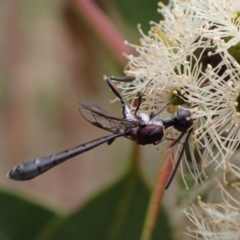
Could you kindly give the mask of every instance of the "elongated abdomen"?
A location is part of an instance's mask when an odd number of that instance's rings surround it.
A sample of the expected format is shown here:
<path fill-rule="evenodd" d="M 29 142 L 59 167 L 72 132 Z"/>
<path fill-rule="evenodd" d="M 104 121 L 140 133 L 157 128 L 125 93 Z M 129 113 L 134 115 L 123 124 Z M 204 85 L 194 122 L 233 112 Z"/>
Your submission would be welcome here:
<path fill-rule="evenodd" d="M 84 144 L 80 145 L 76 147 L 50 156 L 39 158 L 23 163 L 20 164 L 14 167 L 7 175 L 8 178 L 15 180 L 28 180 L 38 176 L 39 175 L 43 173 L 57 165 L 71 158 L 89 150 L 102 144 L 106 142 L 112 143 L 112 141 L 121 136 L 127 135 L 125 134 L 127 133 L 118 133 L 103 137 L 102 137 Z"/>
<path fill-rule="evenodd" d="M 64 152 L 64 154 L 57 154 L 52 156 L 35 159 L 31 161 L 23 163 L 20 164 L 14 167 L 7 175 L 10 179 L 17 180 L 28 180 L 33 178 L 43 173 L 57 165 L 66 160 L 71 158 L 71 157 L 68 153 Z"/>

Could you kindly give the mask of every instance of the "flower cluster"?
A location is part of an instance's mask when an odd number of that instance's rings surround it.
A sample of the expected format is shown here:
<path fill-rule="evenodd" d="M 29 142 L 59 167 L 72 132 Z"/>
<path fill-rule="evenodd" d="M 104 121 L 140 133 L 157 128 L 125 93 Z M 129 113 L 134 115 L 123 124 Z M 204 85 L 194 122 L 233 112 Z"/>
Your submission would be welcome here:
<path fill-rule="evenodd" d="M 238 61 L 238 52 L 240 36 L 240 19 L 236 11 L 240 8 L 239 0 L 172 0 L 167 7 L 159 2 L 159 11 L 165 19 L 157 23 L 151 22 L 151 28 L 148 34 L 144 34 L 139 27 L 141 35 L 140 46 L 129 44 L 140 54 L 136 56 L 127 56 L 129 60 L 125 73 L 129 76 L 133 76 L 137 79 L 130 83 L 120 83 L 119 86 L 125 99 L 129 101 L 132 110 L 139 93 L 144 91 L 145 97 L 140 109 L 150 113 L 159 110 L 177 95 L 177 100 L 173 104 L 189 108 L 193 122 L 192 131 L 189 141 L 189 147 L 184 156 L 185 161 L 197 185 L 202 180 L 203 176 L 206 178 L 205 168 L 211 165 L 216 169 L 231 170 L 240 177 L 239 167 L 231 163 L 231 158 L 239 147 L 240 133 L 240 96 L 240 67 Z M 176 138 L 180 134 L 176 129 L 171 129 L 164 134 L 169 138 Z M 157 116 L 161 119 L 170 119 L 172 111 L 166 111 Z M 176 160 L 182 144 L 177 144 L 174 148 L 174 160 Z M 227 182 L 225 173 L 223 179 Z"/>
<path fill-rule="evenodd" d="M 196 239 L 216 240 L 223 239 L 236 239 L 236 240 L 240 238 L 240 214 L 239 216 L 240 202 L 235 198 L 229 194 L 229 189 L 227 190 L 219 183 L 217 184 L 221 194 L 217 198 L 218 203 L 204 203 L 201 199 L 201 197 L 198 197 L 198 205 L 193 204 L 189 207 L 183 211 L 189 220 L 192 226 L 188 226 L 186 234 L 191 238 Z M 235 184 L 233 188 L 238 197 L 240 192 L 239 184 Z"/>

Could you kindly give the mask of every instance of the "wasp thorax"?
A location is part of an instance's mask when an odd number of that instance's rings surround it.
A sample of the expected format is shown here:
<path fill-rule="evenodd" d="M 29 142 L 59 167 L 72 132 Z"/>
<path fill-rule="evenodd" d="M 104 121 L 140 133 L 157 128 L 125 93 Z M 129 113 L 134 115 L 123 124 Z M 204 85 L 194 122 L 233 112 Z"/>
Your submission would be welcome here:
<path fill-rule="evenodd" d="M 151 125 L 146 125 L 135 129 L 131 129 L 130 134 L 131 138 L 140 144 L 144 145 L 147 144 L 157 144 L 162 138 L 164 134 L 163 130 L 163 126 L 153 124 Z"/>

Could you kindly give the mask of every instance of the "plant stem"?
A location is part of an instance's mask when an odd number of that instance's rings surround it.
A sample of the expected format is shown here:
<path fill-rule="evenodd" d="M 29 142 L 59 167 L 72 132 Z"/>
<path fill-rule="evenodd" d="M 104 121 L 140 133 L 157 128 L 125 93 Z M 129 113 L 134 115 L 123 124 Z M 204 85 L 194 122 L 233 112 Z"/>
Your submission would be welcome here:
<path fill-rule="evenodd" d="M 89 0 L 71 0 L 74 5 L 82 18 L 83 18 L 90 28 L 95 32 L 96 36 L 100 38 L 106 47 L 110 50 L 117 60 L 121 65 L 125 65 L 127 61 L 127 59 L 123 56 L 123 52 L 128 54 L 133 53 L 133 50 L 129 47 L 124 44 L 124 37 L 120 34 L 112 23 L 104 13 L 93 1 Z"/>
<path fill-rule="evenodd" d="M 165 187 L 170 176 L 171 176 L 173 167 L 171 157 L 170 159 L 169 154 L 168 153 L 164 159 L 168 159 L 166 164 L 163 170 L 159 171 L 157 178 L 150 200 L 144 225 L 142 234 L 140 239 L 143 240 L 150 240 L 152 237 L 157 221 L 161 205 L 161 201 L 164 194 L 165 188 Z"/>

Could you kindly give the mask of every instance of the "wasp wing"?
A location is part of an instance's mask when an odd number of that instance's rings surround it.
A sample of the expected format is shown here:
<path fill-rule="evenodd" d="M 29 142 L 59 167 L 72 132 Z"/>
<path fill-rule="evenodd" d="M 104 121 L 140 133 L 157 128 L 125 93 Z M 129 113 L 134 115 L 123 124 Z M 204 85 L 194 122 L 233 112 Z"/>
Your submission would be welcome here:
<path fill-rule="evenodd" d="M 95 126 L 108 131 L 115 133 L 123 133 L 127 131 L 128 129 L 136 127 L 138 123 L 138 121 L 132 120 L 128 120 L 123 118 L 119 118 L 111 115 L 109 114 L 104 110 L 98 106 L 94 104 L 80 103 L 79 106 L 79 110 L 82 116 L 89 122 Z"/>

